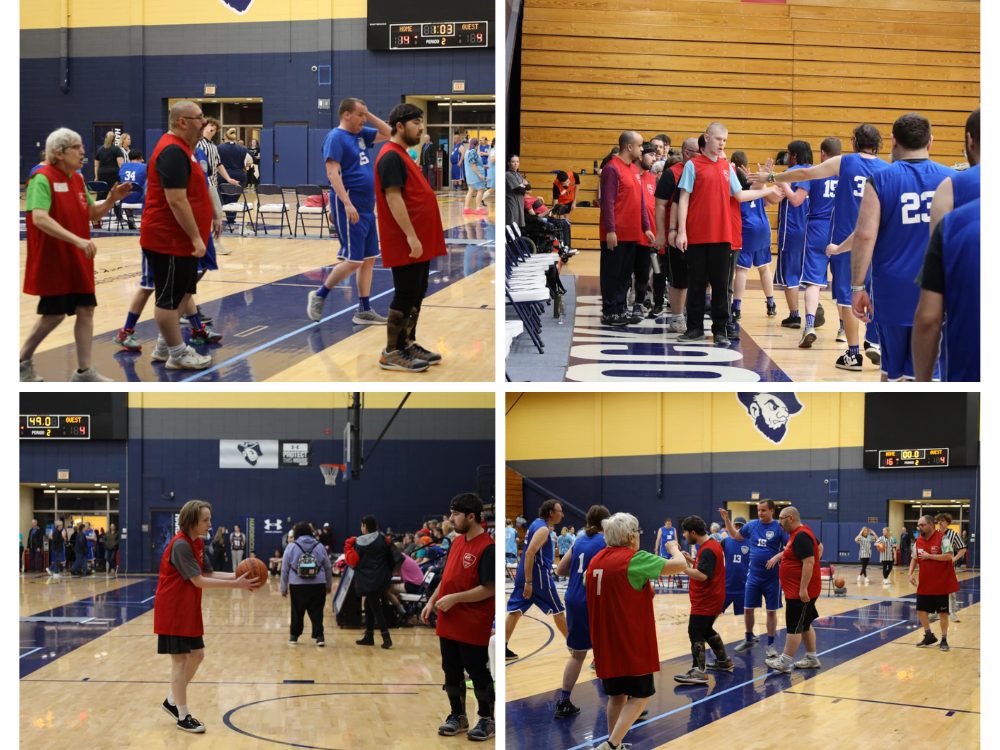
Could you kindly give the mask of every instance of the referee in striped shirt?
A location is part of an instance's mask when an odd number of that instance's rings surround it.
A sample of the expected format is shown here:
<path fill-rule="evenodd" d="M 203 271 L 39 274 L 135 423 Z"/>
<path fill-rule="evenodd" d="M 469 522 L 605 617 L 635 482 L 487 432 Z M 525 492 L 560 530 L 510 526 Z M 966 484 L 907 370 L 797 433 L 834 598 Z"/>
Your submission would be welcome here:
<path fill-rule="evenodd" d="M 859 558 L 861 565 L 861 570 L 858 577 L 858 583 L 870 583 L 867 574 L 867 569 L 871 556 L 871 549 L 876 540 L 875 533 L 866 526 L 861 529 L 859 535 L 855 538 L 855 542 L 859 544 Z"/>
<path fill-rule="evenodd" d="M 898 545 L 896 539 L 892 537 L 889 527 L 883 527 L 882 534 L 876 541 L 876 545 L 881 544 L 880 553 L 880 559 L 882 564 L 883 578 L 883 587 L 890 587 L 890 576 L 895 560 L 895 554 Z"/>
<path fill-rule="evenodd" d="M 947 513 L 940 513 L 935 518 L 938 530 L 942 532 L 945 540 L 950 546 L 950 550 L 953 555 L 953 565 L 957 566 L 967 553 L 967 546 L 959 534 L 949 527 L 953 520 L 951 515 Z M 952 592 L 949 596 L 949 619 L 954 622 L 960 622 L 957 613 L 957 596 Z"/>

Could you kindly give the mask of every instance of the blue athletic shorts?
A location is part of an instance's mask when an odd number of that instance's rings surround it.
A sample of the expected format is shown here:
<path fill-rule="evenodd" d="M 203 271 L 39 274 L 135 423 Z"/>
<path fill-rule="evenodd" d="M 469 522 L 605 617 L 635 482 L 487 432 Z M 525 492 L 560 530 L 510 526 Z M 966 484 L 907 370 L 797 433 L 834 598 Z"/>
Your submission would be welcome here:
<path fill-rule="evenodd" d="M 722 611 L 723 614 L 732 602 L 733 607 L 733 615 L 742 615 L 744 612 L 745 591 L 743 590 L 733 592 L 726 591 L 725 600 Z"/>
<path fill-rule="evenodd" d="M 737 260 L 737 267 L 745 269 L 755 268 L 769 265 L 771 261 L 771 233 L 769 228 L 749 231 L 744 228 L 743 235 L 743 247 L 740 251 Z"/>
<path fill-rule="evenodd" d="M 787 232 L 782 248 L 779 252 L 774 281 L 774 286 L 791 288 L 798 287 L 801 281 L 805 249 L 805 232 Z"/>
<path fill-rule="evenodd" d="M 744 598 L 744 608 L 760 608 L 762 596 L 766 605 L 766 610 L 771 611 L 781 609 L 782 605 L 780 582 L 777 573 L 777 568 L 774 568 L 773 578 L 766 580 L 761 580 L 754 577 L 752 573 L 747 579 Z"/>
<path fill-rule="evenodd" d="M 825 252 L 829 238 L 829 221 L 817 220 L 810 220 L 807 229 L 807 234 L 802 276 L 799 283 L 803 286 L 811 285 L 823 288 L 828 286 L 827 268 L 830 260 Z"/>
<path fill-rule="evenodd" d="M 875 327 L 878 332 L 878 337 L 881 348 L 881 372 L 886 374 L 888 381 L 896 381 L 901 379 L 914 377 L 914 369 L 912 355 L 911 339 L 913 330 L 911 326 L 894 326 L 884 325 L 876 322 Z M 940 380 L 940 363 L 936 362 L 932 376 L 933 380 Z"/>
<path fill-rule="evenodd" d="M 349 222 L 344 205 L 331 190 L 331 206 L 333 210 L 334 227 L 341 242 L 341 248 L 337 255 L 339 259 L 361 262 L 370 257 L 376 257 L 380 254 L 376 220 L 374 212 L 367 212 L 359 210 L 359 221 L 353 225 Z"/>
<path fill-rule="evenodd" d="M 557 591 L 551 574 L 542 574 L 542 580 L 533 582 L 531 599 L 523 598 L 523 590 L 520 585 L 515 587 L 507 603 L 507 612 L 519 611 L 526 612 L 532 605 L 536 606 L 545 614 L 561 613 L 565 609 Z"/>
<path fill-rule="evenodd" d="M 214 243 L 214 237 L 210 232 L 208 242 L 206 248 L 206 254 L 200 258 L 198 258 L 197 269 L 199 273 L 203 271 L 212 270 L 218 270 L 217 260 Z"/>
<path fill-rule="evenodd" d="M 586 601 L 577 602 L 568 598 L 565 603 L 565 608 L 568 628 L 567 645 L 570 649 L 582 651 L 592 649 L 592 644 L 590 635 L 588 613 Z"/>
<path fill-rule="evenodd" d="M 832 276 L 832 294 L 838 305 L 851 307 L 852 298 L 850 289 L 851 283 L 851 253 L 843 253 L 828 257 Z"/>

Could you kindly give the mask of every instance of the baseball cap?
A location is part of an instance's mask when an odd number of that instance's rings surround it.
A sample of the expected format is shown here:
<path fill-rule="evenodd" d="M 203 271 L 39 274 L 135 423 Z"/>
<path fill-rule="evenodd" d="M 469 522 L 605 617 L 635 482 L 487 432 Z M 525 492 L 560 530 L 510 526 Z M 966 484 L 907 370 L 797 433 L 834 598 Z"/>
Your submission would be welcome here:
<path fill-rule="evenodd" d="M 741 517 L 735 517 L 733 521 L 734 526 L 741 526 L 746 525 L 747 522 L 745 518 Z"/>

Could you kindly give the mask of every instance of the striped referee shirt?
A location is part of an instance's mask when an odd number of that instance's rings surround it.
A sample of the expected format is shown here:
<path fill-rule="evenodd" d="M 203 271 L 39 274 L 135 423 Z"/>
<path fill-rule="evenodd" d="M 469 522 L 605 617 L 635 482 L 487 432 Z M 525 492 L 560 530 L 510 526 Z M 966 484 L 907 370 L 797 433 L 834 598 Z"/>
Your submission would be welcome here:
<path fill-rule="evenodd" d="M 867 537 L 860 534 L 856 537 L 855 541 L 860 545 L 859 558 L 863 559 L 871 557 L 871 549 L 876 540 L 875 534 L 869 534 Z"/>
<path fill-rule="evenodd" d="M 217 188 L 217 171 L 221 160 L 218 151 L 218 147 L 210 140 L 204 138 L 199 141 L 198 146 L 205 152 L 208 163 L 208 177 L 213 188 Z"/>
<path fill-rule="evenodd" d="M 885 546 L 885 551 L 880 553 L 880 560 L 884 562 L 887 561 L 895 561 L 895 553 L 898 545 L 894 537 L 890 536 L 889 537 L 881 536 L 875 541 L 881 543 Z"/>
<path fill-rule="evenodd" d="M 948 540 L 950 542 L 953 553 L 958 551 L 958 550 L 966 548 L 967 546 L 959 534 L 949 527 L 945 532 L 945 536 Z"/>

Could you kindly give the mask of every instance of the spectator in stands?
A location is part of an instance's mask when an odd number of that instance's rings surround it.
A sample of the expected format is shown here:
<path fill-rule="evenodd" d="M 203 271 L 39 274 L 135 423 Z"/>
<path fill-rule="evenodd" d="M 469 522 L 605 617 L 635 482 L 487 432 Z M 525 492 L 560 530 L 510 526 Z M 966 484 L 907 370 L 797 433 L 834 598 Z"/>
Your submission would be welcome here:
<path fill-rule="evenodd" d="M 576 206 L 578 187 L 580 183 L 580 177 L 573 171 L 568 172 L 559 170 L 552 185 L 553 205 L 553 210 L 557 215 L 565 216 L 571 213 Z"/>
<path fill-rule="evenodd" d="M 354 585 L 356 593 L 365 598 L 365 635 L 355 643 L 368 646 L 374 645 L 374 629 L 377 624 L 381 634 L 383 649 L 391 649 L 392 643 L 384 613 L 385 591 L 389 586 L 395 563 L 395 556 L 399 554 L 380 531 L 375 517 L 369 514 L 363 517 L 361 523 L 362 536 L 349 538 L 345 544 L 345 554 L 350 565 L 355 568 Z"/>
<path fill-rule="evenodd" d="M 515 224 L 522 228 L 525 223 L 524 198 L 527 192 L 531 190 L 531 185 L 519 171 L 519 156 L 515 154 L 508 159 L 508 168 L 505 176 L 506 184 L 506 190 L 505 205 L 506 209 L 505 224 Z"/>
<path fill-rule="evenodd" d="M 505 556 L 507 564 L 516 564 L 518 556 L 518 547 L 517 532 L 514 526 L 513 520 L 508 518 L 505 527 Z"/>
<path fill-rule="evenodd" d="M 213 570 L 221 572 L 225 571 L 229 554 L 227 534 L 225 526 L 220 526 L 217 530 L 213 538 L 212 543 L 211 562 Z"/>
<path fill-rule="evenodd" d="M 275 549 L 269 561 L 269 570 L 272 575 L 280 575 L 282 565 L 283 555 L 281 549 Z"/>
<path fill-rule="evenodd" d="M 245 552 L 247 545 L 247 537 L 242 532 L 239 525 L 235 524 L 233 532 L 229 536 L 229 545 L 231 553 L 233 570 L 235 570 L 244 559 Z"/>
<path fill-rule="evenodd" d="M 326 549 L 328 554 L 332 555 L 332 550 L 334 543 L 334 536 L 329 522 L 323 524 L 319 539 L 321 544 L 323 544 Z"/>
<path fill-rule="evenodd" d="M 319 647 L 325 647 L 323 620 L 326 597 L 332 590 L 332 570 L 330 558 L 325 549 L 313 536 L 313 526 L 307 522 L 300 522 L 293 527 L 294 540 L 286 547 L 281 564 L 280 591 L 282 596 L 291 596 L 291 609 L 289 646 L 296 646 L 304 628 L 304 616 L 308 613 L 312 628 L 311 636 Z"/>
<path fill-rule="evenodd" d="M 126 159 L 121 147 L 115 144 L 115 131 L 107 131 L 103 145 L 97 150 L 94 160 L 94 180 L 104 182 L 109 188 L 117 182 L 119 170 Z M 108 190 L 98 192 L 95 200 L 103 200 L 108 196 Z M 94 228 L 100 228 L 101 224 L 99 220 L 94 220 Z M 120 208 L 116 207 L 116 216 L 120 219 Z M 128 135 L 123 133 L 122 141 Z"/>
<path fill-rule="evenodd" d="M 260 183 L 260 160 L 261 158 L 259 141 L 255 138 L 251 138 L 250 145 L 247 150 L 251 160 L 246 172 L 247 177 L 246 184 L 254 187 Z"/>
<path fill-rule="evenodd" d="M 28 548 L 30 556 L 30 570 L 34 572 L 42 569 L 44 541 L 44 532 L 38 525 L 37 519 L 32 519 L 30 528 L 28 532 Z"/>

